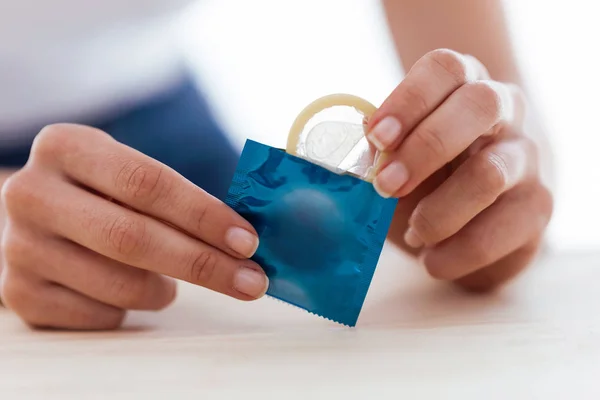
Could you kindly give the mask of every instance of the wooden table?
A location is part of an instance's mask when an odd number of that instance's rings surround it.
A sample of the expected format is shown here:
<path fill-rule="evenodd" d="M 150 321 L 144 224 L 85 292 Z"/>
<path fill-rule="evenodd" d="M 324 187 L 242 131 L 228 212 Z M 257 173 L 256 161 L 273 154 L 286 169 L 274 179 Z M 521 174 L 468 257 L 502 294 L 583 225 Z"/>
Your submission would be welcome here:
<path fill-rule="evenodd" d="M 486 296 L 467 295 L 428 278 L 420 267 L 404 259 L 395 249 L 386 248 L 357 328 L 345 328 L 269 298 L 253 303 L 241 303 L 190 285 L 181 285 L 178 302 L 161 313 L 131 313 L 122 331 L 96 333 L 34 332 L 24 327 L 11 312 L 0 310 L 0 399 L 217 399 L 224 398 L 309 399 L 351 398 L 438 399 L 600 399 L 600 254 L 562 254 L 547 256 L 519 280 L 498 294 Z"/>

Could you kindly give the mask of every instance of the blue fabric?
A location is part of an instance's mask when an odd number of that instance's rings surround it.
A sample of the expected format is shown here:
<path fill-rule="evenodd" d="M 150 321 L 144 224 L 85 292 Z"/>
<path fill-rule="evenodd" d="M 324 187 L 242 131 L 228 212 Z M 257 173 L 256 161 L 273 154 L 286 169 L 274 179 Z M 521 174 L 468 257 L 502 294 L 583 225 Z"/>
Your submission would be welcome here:
<path fill-rule="evenodd" d="M 186 80 L 172 90 L 145 103 L 115 118 L 99 121 L 68 121 L 97 127 L 111 134 L 115 139 L 140 151 L 168 165 L 196 184 L 222 200 L 225 196 L 239 155 L 212 116 L 206 102 L 191 80 Z M 0 150 L 0 167 L 21 167 L 27 162 L 31 143 L 27 143 L 21 147 L 4 151 Z M 47 121 L 47 123 L 62 122 L 66 121 Z"/>
<path fill-rule="evenodd" d="M 267 294 L 322 316 L 349 326 L 355 325 L 364 301 L 392 219 L 397 200 L 381 198 L 371 184 L 349 175 L 340 175 L 280 150 L 248 140 L 244 148 L 225 202 L 251 223 L 258 232 L 260 243 L 253 259 L 263 267 L 271 282 Z"/>

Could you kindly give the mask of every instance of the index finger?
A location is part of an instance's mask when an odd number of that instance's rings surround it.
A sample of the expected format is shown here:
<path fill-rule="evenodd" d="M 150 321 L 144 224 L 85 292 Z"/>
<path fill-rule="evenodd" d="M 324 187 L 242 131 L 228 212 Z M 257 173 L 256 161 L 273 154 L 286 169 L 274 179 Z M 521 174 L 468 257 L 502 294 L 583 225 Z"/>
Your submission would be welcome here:
<path fill-rule="evenodd" d="M 34 158 L 51 155 L 53 160 L 67 177 L 81 184 L 116 200 L 142 213 L 166 222 L 195 237 L 236 257 L 251 257 L 258 246 L 258 238 L 252 225 L 223 203 L 189 181 L 169 167 L 137 151 L 118 142 L 103 132 L 93 128 L 75 125 L 62 124 L 48 127 L 39 134 L 32 152 Z M 55 149 L 59 143 L 61 150 Z"/>
<path fill-rule="evenodd" d="M 482 64 L 473 57 L 462 55 L 451 50 L 439 49 L 428 53 L 415 63 L 406 76 L 371 117 L 367 129 L 367 138 L 381 151 L 385 152 L 395 150 L 406 136 L 423 120 L 448 98 L 453 92 L 466 83 L 487 77 L 487 72 Z"/>

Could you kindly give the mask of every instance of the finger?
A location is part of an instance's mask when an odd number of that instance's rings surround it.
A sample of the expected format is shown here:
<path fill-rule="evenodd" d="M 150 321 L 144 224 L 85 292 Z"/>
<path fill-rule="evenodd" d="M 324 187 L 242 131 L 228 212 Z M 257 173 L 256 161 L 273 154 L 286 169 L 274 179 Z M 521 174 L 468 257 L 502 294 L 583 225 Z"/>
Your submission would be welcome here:
<path fill-rule="evenodd" d="M 420 254 L 420 250 L 407 245 L 404 239 L 405 234 L 409 227 L 409 221 L 410 217 L 421 200 L 438 188 L 447 178 L 448 172 L 441 170 L 429 178 L 409 195 L 398 200 L 395 210 L 393 220 L 388 233 L 387 237 L 404 251 L 415 256 Z"/>
<path fill-rule="evenodd" d="M 262 269 L 255 262 L 235 258 L 158 221 L 103 199 L 68 183 L 49 179 L 41 179 L 20 190 L 10 188 L 13 198 L 12 202 L 21 204 L 21 219 L 37 225 L 37 229 L 49 231 L 114 260 L 135 267 L 191 282 L 242 300 L 251 300 L 262 296 L 266 292 L 268 281 Z"/>
<path fill-rule="evenodd" d="M 461 164 L 453 174 L 433 192 L 419 203 L 410 217 L 409 226 L 404 238 L 406 243 L 412 247 L 429 246 L 448 238 L 456 233 L 477 215 L 494 203 L 499 196 L 535 174 L 537 163 L 537 159 L 534 145 L 526 137 L 503 141 L 487 146 Z"/>
<path fill-rule="evenodd" d="M 6 266 L 0 288 L 1 296 L 6 306 L 19 315 L 26 323 L 36 328 L 55 328 L 81 330 L 105 330 L 118 328 L 121 324 L 125 315 L 125 311 L 89 298 L 64 287 L 44 281 L 28 271 L 16 269 Z"/>
<path fill-rule="evenodd" d="M 432 248 L 423 250 L 422 260 L 430 275 L 436 278 L 446 280 L 455 280 L 490 265 L 515 251 L 541 235 L 548 223 L 552 212 L 552 198 L 548 190 L 540 185 L 530 185 L 517 187 L 504 195 L 492 206 L 481 213 L 454 236 Z"/>
<path fill-rule="evenodd" d="M 487 72 L 481 63 L 472 57 L 464 56 L 451 50 L 441 49 L 432 51 L 416 62 L 403 80 L 370 118 L 367 129 L 368 133 L 367 138 L 381 151 L 390 151 L 395 149 L 406 135 L 441 104 L 445 99 L 461 86 L 477 79 L 486 79 Z"/>
<path fill-rule="evenodd" d="M 467 65 L 474 71 L 472 75 L 475 76 L 475 80 L 489 80 L 490 76 L 488 71 L 486 67 L 475 57 L 469 54 L 462 54 L 462 56 L 466 61 Z"/>
<path fill-rule="evenodd" d="M 122 309 L 153 310 L 161 309 L 172 303 L 176 293 L 176 285 L 174 280 L 155 273 L 132 267 L 107 258 L 75 244 L 58 238 L 47 238 L 40 240 L 33 235 L 11 229 L 6 234 L 4 249 L 4 256 L 11 267 L 29 270 L 47 281 L 59 284 L 103 303 Z"/>
<path fill-rule="evenodd" d="M 513 92 L 506 85 L 490 81 L 479 81 L 464 85 L 452 94 L 446 101 L 411 132 L 396 152 L 387 154 L 374 181 L 376 189 L 384 196 L 405 196 L 429 176 L 459 155 L 482 135 L 493 133 L 498 128 L 511 122 L 514 114 Z"/>
<path fill-rule="evenodd" d="M 106 134 L 93 128 L 71 125 L 57 125 L 46 128 L 37 138 L 33 151 L 34 155 L 39 154 L 42 159 L 51 158 L 68 177 L 94 190 L 128 205 L 141 212 L 165 221 L 213 246 L 238 257 L 252 257 L 258 245 L 258 238 L 252 225 L 220 201 L 199 188 L 170 168 L 131 148 L 119 143 Z"/>
<path fill-rule="evenodd" d="M 486 292 L 494 289 L 514 278 L 527 267 L 537 254 L 539 248 L 540 238 L 537 238 L 519 249 L 491 265 L 476 271 L 457 280 L 456 284 L 465 289 L 472 292 Z"/>

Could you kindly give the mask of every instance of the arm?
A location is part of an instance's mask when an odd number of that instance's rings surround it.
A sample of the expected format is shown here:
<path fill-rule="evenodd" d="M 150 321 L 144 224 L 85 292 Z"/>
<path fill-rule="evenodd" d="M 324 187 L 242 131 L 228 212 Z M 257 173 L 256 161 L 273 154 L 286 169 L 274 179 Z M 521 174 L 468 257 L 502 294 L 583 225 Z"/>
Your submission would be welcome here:
<path fill-rule="evenodd" d="M 548 137 L 544 134 L 545 128 L 535 112 L 534 106 L 531 102 L 532 94 L 527 92 L 527 86 L 522 77 L 514 53 L 501 0 L 455 0 L 451 1 L 439 0 L 382 0 L 391 34 L 399 57 L 405 71 L 409 71 L 416 61 L 428 52 L 440 48 L 448 48 L 460 53 L 474 56 L 485 65 L 492 79 L 516 84 L 524 90 L 529 100 L 525 124 L 525 133 L 535 141 L 539 147 L 542 181 L 552 189 L 555 185 L 554 178 L 552 150 Z"/>
<path fill-rule="evenodd" d="M 381 193 L 401 198 L 389 238 L 404 249 L 418 255 L 430 273 L 437 278 L 456 281 L 474 289 L 488 289 L 506 281 L 524 268 L 536 252 L 552 208 L 551 195 L 545 187 L 552 186 L 551 151 L 541 126 L 523 92 L 524 84 L 512 50 L 503 10 L 500 0 L 453 0 L 382 0 L 396 49 L 408 74 L 369 121 L 369 137 L 373 144 L 389 155 L 373 182 Z M 446 48 L 454 52 L 432 51 Z"/>
<path fill-rule="evenodd" d="M 219 200 L 199 188 L 171 168 L 119 142 L 100 130 L 80 125 L 60 124 L 45 127 L 36 137 L 26 166 L 5 180 L 2 189 L 2 205 L 9 228 L 4 230 L 1 251 L 5 259 L 0 296 L 5 305 L 32 327 L 86 330 L 118 328 L 128 309 L 157 311 L 171 303 L 176 293 L 176 283 L 172 278 L 183 280 L 247 301 L 263 296 L 267 289 L 268 279 L 260 267 L 250 259 L 258 246 L 258 238 L 253 226 Z"/>
<path fill-rule="evenodd" d="M 451 1 L 439 0 L 383 0 L 387 18 L 398 54 L 406 71 L 410 69 L 414 63 L 426 53 L 439 48 L 448 48 L 461 53 L 475 56 L 486 66 L 492 78 L 500 81 L 511 82 L 523 86 L 511 45 L 503 9 L 500 0 L 455 0 Z"/>

